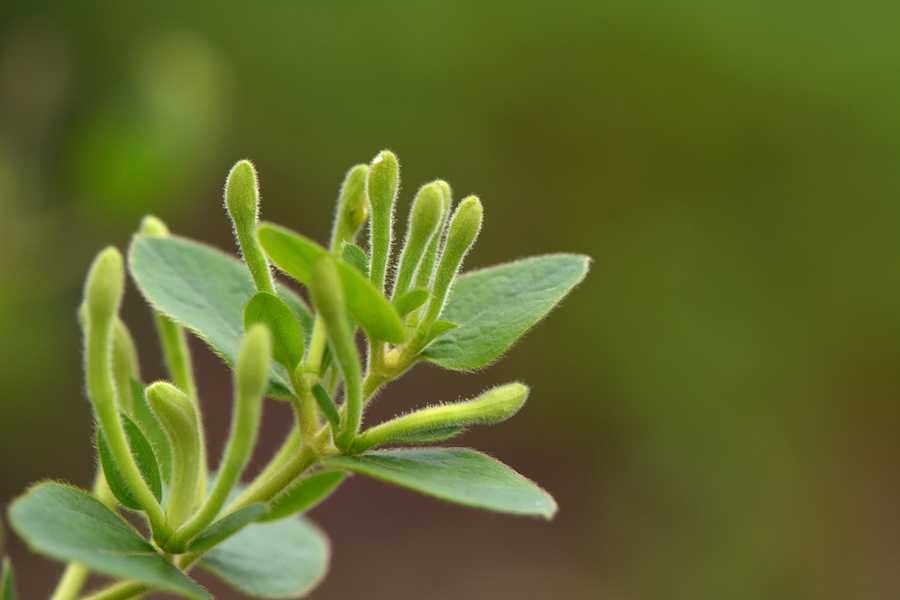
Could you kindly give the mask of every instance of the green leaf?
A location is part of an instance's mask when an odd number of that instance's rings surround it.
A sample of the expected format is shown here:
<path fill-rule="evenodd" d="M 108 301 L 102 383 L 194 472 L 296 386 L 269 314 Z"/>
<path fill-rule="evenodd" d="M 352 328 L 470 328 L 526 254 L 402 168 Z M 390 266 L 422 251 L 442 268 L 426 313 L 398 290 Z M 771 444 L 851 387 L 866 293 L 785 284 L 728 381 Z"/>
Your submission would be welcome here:
<path fill-rule="evenodd" d="M 464 274 L 458 278 L 451 291 L 448 302 L 441 315 L 443 319 L 458 323 L 460 327 L 446 333 L 423 352 L 425 358 L 447 369 L 460 370 L 472 370 L 486 366 L 501 356 L 529 329 L 548 314 L 588 273 L 590 258 L 581 255 L 555 254 L 530 258 Z"/>
<path fill-rule="evenodd" d="M 199 600 L 211 599 L 210 595 L 198 584 L 165 559 L 125 521 L 88 493 L 70 486 L 53 482 L 44 482 L 33 487 L 24 495 L 15 500 L 9 509 L 9 516 L 14 529 L 33 550 L 60 560 L 78 562 L 95 571 L 119 578 L 134 579 L 151 587 Z"/>
<path fill-rule="evenodd" d="M 155 454 L 151 445 L 141 430 L 128 416 L 120 414 L 132 454 L 144 480 L 158 501 L 162 499 L 162 482 L 159 468 Z M 117 499 L 123 506 L 136 510 L 143 510 L 140 504 L 134 497 L 130 488 L 116 463 L 115 459 L 102 431 L 98 428 L 96 434 L 98 452 L 106 480 L 111 490 Z"/>
<path fill-rule="evenodd" d="M 450 321 L 442 320 L 437 320 L 432 325 L 426 338 L 426 345 L 431 343 L 434 340 L 448 332 L 459 327 L 459 324 Z"/>
<path fill-rule="evenodd" d="M 14 575 L 12 565 L 8 559 L 4 559 L 2 563 L 2 570 L 0 570 L 0 600 L 16 600 L 17 598 Z"/>
<path fill-rule="evenodd" d="M 342 246 L 342 260 L 356 268 L 363 276 L 368 278 L 369 272 L 369 260 L 367 255 L 364 250 L 357 245 L 349 242 L 344 242 Z"/>
<path fill-rule="evenodd" d="M 454 503 L 500 512 L 552 518 L 557 509 L 556 503 L 548 493 L 504 464 L 484 454 L 468 448 L 410 448 L 373 451 L 357 457 L 343 456 L 332 457 L 323 462 L 324 466 L 352 471 Z"/>
<path fill-rule="evenodd" d="M 393 301 L 395 307 L 401 316 L 405 316 L 423 305 L 427 300 L 429 296 L 428 290 L 423 288 L 415 288 L 403 294 L 398 298 Z"/>
<path fill-rule="evenodd" d="M 214 547 L 266 514 L 269 510 L 265 504 L 255 503 L 227 515 L 211 524 L 190 543 L 188 550 L 192 552 L 202 552 Z"/>
<path fill-rule="evenodd" d="M 272 336 L 274 358 L 288 369 L 295 369 L 302 359 L 304 348 L 304 335 L 299 320 L 286 303 L 275 295 L 264 292 L 258 292 L 247 304 L 244 310 L 244 323 L 245 329 L 258 322 L 263 323 L 267 326 Z"/>
<path fill-rule="evenodd" d="M 146 400 L 143 384 L 132 378 L 131 387 L 133 399 L 134 415 L 136 422 L 152 446 L 159 468 L 161 477 L 165 483 L 169 483 L 171 478 L 172 462 L 172 453 L 169 440 L 162 427 Z"/>
<path fill-rule="evenodd" d="M 340 417 L 337 406 L 334 401 L 325 389 L 318 383 L 313 386 L 312 391 L 320 410 L 326 418 L 334 432 L 337 432 L 340 425 Z"/>
<path fill-rule="evenodd" d="M 258 523 L 248 526 L 232 537 L 209 552 L 202 560 L 201 565 L 238 590 L 250 596 L 262 598 L 298 598 L 308 593 L 320 583 L 327 571 L 330 558 L 330 546 L 326 537 L 319 529 L 303 518 L 292 518 L 268 523 Z"/>
<path fill-rule="evenodd" d="M 347 473 L 340 471 L 319 471 L 304 478 L 288 489 L 274 498 L 269 513 L 259 521 L 275 521 L 303 512 L 310 510 L 328 498 L 347 477 Z"/>
<path fill-rule="evenodd" d="M 252 278 L 246 266 L 235 258 L 209 246 L 175 236 L 166 238 L 135 236 L 128 255 L 130 271 L 145 299 L 161 312 L 188 328 L 205 341 L 230 365 L 234 365 L 243 329 L 243 308 L 256 292 Z M 278 286 L 278 296 L 285 301 L 298 318 L 307 333 L 311 330 L 312 318 L 301 300 L 286 288 Z M 270 392 L 282 397 L 291 395 L 288 375 L 282 365 L 275 363 L 272 370 Z"/>
<path fill-rule="evenodd" d="M 394 307 L 374 285 L 354 267 L 342 260 L 337 262 L 337 269 L 343 286 L 349 312 L 364 330 L 371 336 L 377 339 L 394 343 L 399 343 L 405 340 L 405 332 L 401 319 Z M 272 261 L 277 267 L 304 285 L 309 285 L 312 265 L 315 260 L 328 252 L 323 247 L 308 238 L 282 227 L 267 223 L 259 225 L 258 233 L 261 244 Z"/>
<path fill-rule="evenodd" d="M 434 443 L 448 440 L 465 433 L 466 428 L 462 426 L 447 426 L 426 430 L 405 432 L 392 438 L 390 442 L 396 444 L 413 444 Z"/>

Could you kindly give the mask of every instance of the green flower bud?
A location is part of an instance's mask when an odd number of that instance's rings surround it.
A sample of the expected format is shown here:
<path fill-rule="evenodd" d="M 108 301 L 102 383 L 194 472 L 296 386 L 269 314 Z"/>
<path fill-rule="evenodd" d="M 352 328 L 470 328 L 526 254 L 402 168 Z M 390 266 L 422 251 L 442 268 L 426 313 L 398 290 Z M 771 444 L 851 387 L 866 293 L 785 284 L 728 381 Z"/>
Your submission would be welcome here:
<path fill-rule="evenodd" d="M 474 196 L 469 196 L 461 202 L 454 212 L 449 224 L 447 236 L 440 262 L 435 276 L 431 299 L 426 314 L 424 321 L 428 328 L 441 314 L 452 284 L 462 263 L 464 258 L 474 243 L 480 231 L 483 218 L 483 208 L 478 198 Z"/>
<path fill-rule="evenodd" d="M 201 466 L 197 415 L 191 399 L 179 389 L 167 382 L 156 382 L 146 388 L 146 399 L 169 438 L 172 451 L 172 471 L 167 494 L 166 515 L 170 526 L 178 526 L 190 516 L 195 506 L 197 489 L 197 479 Z"/>
<path fill-rule="evenodd" d="M 369 448 L 389 442 L 401 442 L 419 440 L 430 434 L 449 432 L 451 435 L 466 427 L 474 425 L 488 425 L 503 422 L 517 413 L 524 404 L 528 396 L 529 388 L 521 383 L 511 383 L 493 388 L 470 400 L 428 407 L 393 419 L 366 430 L 358 437 L 353 445 L 353 452 L 361 452 Z"/>
<path fill-rule="evenodd" d="M 118 312 L 124 292 L 125 277 L 123 261 L 121 253 L 113 247 L 108 247 L 99 253 L 90 267 L 85 286 L 85 302 L 89 319 L 103 321 L 111 320 Z"/>
<path fill-rule="evenodd" d="M 152 215 L 147 215 L 142 219 L 139 231 L 143 235 L 159 237 L 166 237 L 170 235 L 169 229 L 163 221 Z"/>
<path fill-rule="evenodd" d="M 366 186 L 369 170 L 368 165 L 362 164 L 351 168 L 346 175 L 340 191 L 330 246 L 332 250 L 340 249 L 343 242 L 353 243 L 359 230 L 366 221 L 369 213 L 369 202 L 366 190 Z"/>
<path fill-rule="evenodd" d="M 397 298 L 408 290 L 413 277 L 424 255 L 426 248 L 436 233 L 443 219 L 444 201 L 444 194 L 440 182 L 432 182 L 421 187 L 415 198 L 410 211 L 406 240 L 400 256 L 398 274 L 391 297 Z"/>
<path fill-rule="evenodd" d="M 272 341 L 268 328 L 263 324 L 257 323 L 250 326 L 242 339 L 235 368 L 235 393 L 230 432 L 214 487 L 200 508 L 177 532 L 167 546 L 170 551 L 181 552 L 188 542 L 207 527 L 217 517 L 246 466 L 256 442 L 261 415 L 262 398 L 267 388 L 272 354 Z M 168 389 L 163 389 L 167 394 L 172 392 Z"/>
<path fill-rule="evenodd" d="M 112 371 L 116 386 L 119 402 L 126 414 L 133 416 L 133 398 L 131 384 L 132 380 L 141 381 L 138 355 L 134 341 L 126 325 L 121 319 L 117 319 L 114 325 L 113 332 L 112 355 Z"/>
<path fill-rule="evenodd" d="M 345 390 L 345 424 L 335 440 L 339 448 L 349 448 L 360 427 L 362 416 L 362 379 L 360 362 L 352 331 L 346 317 L 347 312 L 342 285 L 335 260 L 332 256 L 326 254 L 317 259 L 312 267 L 310 290 L 315 308 L 324 321 L 334 358 L 342 374 Z"/>
<path fill-rule="evenodd" d="M 274 293 L 274 286 L 268 263 L 256 237 L 256 227 L 258 219 L 259 199 L 258 181 L 256 170 L 248 160 L 240 160 L 230 171 L 226 181 L 225 192 L 225 204 L 233 225 L 240 249 L 258 290 Z"/>
<path fill-rule="evenodd" d="M 268 329 L 265 325 L 257 323 L 250 326 L 245 335 L 241 344 L 236 363 L 235 372 L 237 389 L 240 397 L 261 397 L 266 391 L 268 384 L 272 352 L 272 339 Z"/>
<path fill-rule="evenodd" d="M 380 291 L 384 291 L 385 277 L 391 249 L 393 230 L 393 212 L 399 185 L 399 165 L 396 155 L 385 149 L 375 157 L 370 166 L 367 182 L 367 190 L 370 206 L 370 279 Z"/>

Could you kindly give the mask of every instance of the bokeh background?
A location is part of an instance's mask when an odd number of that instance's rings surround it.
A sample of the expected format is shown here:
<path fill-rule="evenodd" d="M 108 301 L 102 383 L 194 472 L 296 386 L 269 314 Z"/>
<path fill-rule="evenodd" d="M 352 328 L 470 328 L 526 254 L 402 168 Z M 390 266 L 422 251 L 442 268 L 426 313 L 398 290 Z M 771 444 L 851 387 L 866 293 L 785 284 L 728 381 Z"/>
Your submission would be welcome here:
<path fill-rule="evenodd" d="M 453 399 L 519 377 L 534 386 L 528 408 L 509 424 L 469 434 L 464 442 L 492 453 L 544 484 L 562 504 L 552 524 L 457 508 L 356 477 L 312 517 L 334 537 L 333 570 L 314 598 L 798 599 L 887 598 L 900 594 L 900 260 L 900 8 L 884 2 L 822 3 L 672 1 L 273 3 L 195 0 L 109 3 L 5 0 L 0 7 L 0 499 L 4 505 L 33 480 L 50 477 L 88 485 L 93 473 L 90 412 L 82 391 L 80 342 L 75 316 L 82 278 L 93 253 L 109 242 L 124 248 L 141 215 L 153 211 L 178 232 L 233 250 L 220 199 L 225 173 L 237 158 L 251 157 L 261 172 L 264 216 L 324 239 L 344 169 L 388 146 L 401 156 L 404 212 L 417 185 L 444 176 L 459 195 L 478 192 L 486 207 L 486 227 L 469 267 L 485 266 L 520 256 L 560 250 L 588 253 L 596 259 L 589 280 L 502 362 L 472 377 L 422 367 L 383 396 L 370 415 L 374 420 L 428 401 Z M 223 443 L 230 404 L 228 371 L 198 342 L 196 359 L 215 455 Z M 46 598 L 60 568 L 7 539 L 24 598 Z M 124 315 L 140 340 L 146 378 L 163 375 L 151 320 L 132 286 Z M 290 422 L 286 408 L 272 402 L 265 423 L 267 453 Z M 217 586 L 217 598 L 239 598 Z"/>

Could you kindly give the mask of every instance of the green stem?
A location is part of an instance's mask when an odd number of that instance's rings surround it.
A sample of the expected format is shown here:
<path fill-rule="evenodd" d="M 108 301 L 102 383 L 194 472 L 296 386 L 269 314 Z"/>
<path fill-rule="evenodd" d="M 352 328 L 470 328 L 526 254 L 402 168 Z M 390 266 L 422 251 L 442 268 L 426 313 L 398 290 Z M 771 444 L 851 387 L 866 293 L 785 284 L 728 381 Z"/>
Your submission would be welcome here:
<path fill-rule="evenodd" d="M 51 600 L 76 600 L 86 580 L 89 573 L 88 569 L 83 565 L 79 563 L 69 563 L 63 573 L 51 597 Z"/>
<path fill-rule="evenodd" d="M 124 600 L 136 597 L 149 590 L 145 585 L 134 581 L 124 581 L 110 586 L 104 589 L 83 598 L 83 600 Z"/>

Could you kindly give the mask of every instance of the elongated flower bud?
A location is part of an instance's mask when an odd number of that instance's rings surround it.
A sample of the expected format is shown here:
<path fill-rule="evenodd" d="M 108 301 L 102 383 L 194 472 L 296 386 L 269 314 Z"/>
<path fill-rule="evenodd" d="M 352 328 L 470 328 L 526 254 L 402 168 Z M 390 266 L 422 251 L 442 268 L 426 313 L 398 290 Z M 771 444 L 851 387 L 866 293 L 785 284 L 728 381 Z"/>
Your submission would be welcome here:
<path fill-rule="evenodd" d="M 82 323 L 85 330 L 85 366 L 88 395 L 94 408 L 97 423 L 107 442 L 113 458 L 136 501 L 146 511 L 155 536 L 168 536 L 165 517 L 157 499 L 143 478 L 131 450 L 120 418 L 118 394 L 113 372 L 113 332 L 124 290 L 124 268 L 121 254 L 114 248 L 110 247 L 99 253 L 92 264 L 87 277 L 84 296 Z"/>
<path fill-rule="evenodd" d="M 118 313 L 124 291 L 124 269 L 122 256 L 118 250 L 112 247 L 107 247 L 95 259 L 90 269 L 85 286 L 85 302 L 89 319 L 94 320 L 112 322 L 113 317 Z"/>
<path fill-rule="evenodd" d="M 400 257 L 397 277 L 391 297 L 397 298 L 407 291 L 417 268 L 421 261 L 427 246 L 436 233 L 443 217 L 443 191 L 438 182 L 423 185 L 417 194 L 411 207 L 406 238 Z"/>
<path fill-rule="evenodd" d="M 368 165 L 362 164 L 353 167 L 348 171 L 341 188 L 338 201 L 330 246 L 332 250 L 339 250 L 344 242 L 352 243 L 356 238 L 358 231 L 367 220 L 369 212 L 369 202 L 366 187 L 369 169 Z"/>
<path fill-rule="evenodd" d="M 443 234 L 447 223 L 450 217 L 450 210 L 452 202 L 452 193 L 449 184 L 443 180 L 438 180 L 435 182 L 440 187 L 442 194 L 442 215 L 438 230 L 430 241 L 416 273 L 414 287 L 421 288 L 428 288 L 430 284 L 441 243 L 443 240 Z"/>
<path fill-rule="evenodd" d="M 380 291 L 384 291 L 385 277 L 391 249 L 393 230 L 393 213 L 399 185 L 399 165 L 396 155 L 385 149 L 377 155 L 370 165 L 367 183 L 367 191 L 370 204 L 370 251 L 371 255 L 370 270 L 370 279 Z"/>
<path fill-rule="evenodd" d="M 124 322 L 120 319 L 116 319 L 113 327 L 112 366 L 119 402 L 123 410 L 129 415 L 133 415 L 133 398 L 131 384 L 132 380 L 140 381 L 140 369 L 137 351 L 131 334 Z"/>
<path fill-rule="evenodd" d="M 474 196 L 469 196 L 461 202 L 455 211 L 451 219 L 444 248 L 435 278 L 431 297 L 423 323 L 429 326 L 439 317 L 446 301 L 451 286 L 466 255 L 474 243 L 481 228 L 483 216 L 483 208 L 478 198 Z"/>
<path fill-rule="evenodd" d="M 390 442 L 401 442 L 423 439 L 427 434 L 447 432 L 455 433 L 459 430 L 472 425 L 486 425 L 499 423 L 508 419 L 518 412 L 526 401 L 529 391 L 528 387 L 520 383 L 511 383 L 493 388 L 470 400 L 428 407 L 388 421 L 367 430 L 360 435 L 353 444 L 353 452 L 360 452 L 372 447 Z"/>
<path fill-rule="evenodd" d="M 359 429 L 362 416 L 362 382 L 360 361 L 351 330 L 347 321 L 345 300 L 342 285 L 334 258 L 329 255 L 323 255 L 313 264 L 310 285 L 314 306 L 324 321 L 335 360 L 342 373 L 345 389 L 345 405 L 346 409 L 345 422 L 335 441 L 340 448 L 348 448 Z"/>
<path fill-rule="evenodd" d="M 235 369 L 235 394 L 230 432 L 214 487 L 206 500 L 193 517 L 178 530 L 168 549 L 174 552 L 182 551 L 186 543 L 203 530 L 216 518 L 245 468 L 256 443 L 260 420 L 262 399 L 267 387 L 272 353 L 272 338 L 266 325 L 257 323 L 249 327 L 241 342 Z"/>
<path fill-rule="evenodd" d="M 178 526 L 193 513 L 196 500 L 198 471 L 201 467 L 197 416 L 190 398 L 179 389 L 167 382 L 157 382 L 146 387 L 146 399 L 151 407 L 169 438 L 172 451 L 172 472 L 167 494 L 166 514 L 170 525 Z"/>
<path fill-rule="evenodd" d="M 226 181 L 225 192 L 225 205 L 233 224 L 240 249 L 258 290 L 274 293 L 274 286 L 268 263 L 256 237 L 256 229 L 259 207 L 259 190 L 256 170 L 248 160 L 240 160 L 231 170 Z"/>

